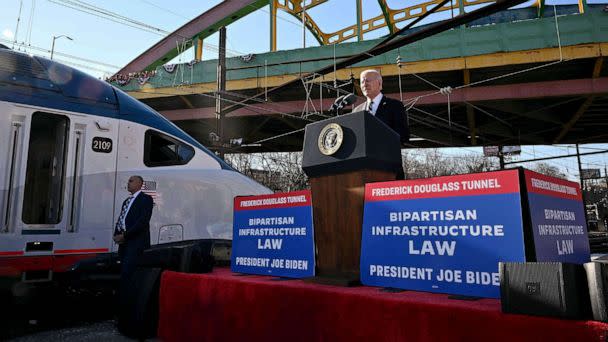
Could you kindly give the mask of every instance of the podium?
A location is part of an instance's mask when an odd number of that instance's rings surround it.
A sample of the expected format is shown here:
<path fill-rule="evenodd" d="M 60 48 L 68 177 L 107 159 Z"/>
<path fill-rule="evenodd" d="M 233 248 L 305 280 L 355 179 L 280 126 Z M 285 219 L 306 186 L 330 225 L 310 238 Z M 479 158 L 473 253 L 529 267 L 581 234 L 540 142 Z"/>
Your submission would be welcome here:
<path fill-rule="evenodd" d="M 367 112 L 361 111 L 306 125 L 304 141 L 302 168 L 310 179 L 313 208 L 314 236 L 316 251 L 316 274 L 313 281 L 322 283 L 346 286 L 359 284 L 360 255 L 365 183 L 395 180 L 398 170 L 402 167 L 399 135 L 374 116 Z"/>

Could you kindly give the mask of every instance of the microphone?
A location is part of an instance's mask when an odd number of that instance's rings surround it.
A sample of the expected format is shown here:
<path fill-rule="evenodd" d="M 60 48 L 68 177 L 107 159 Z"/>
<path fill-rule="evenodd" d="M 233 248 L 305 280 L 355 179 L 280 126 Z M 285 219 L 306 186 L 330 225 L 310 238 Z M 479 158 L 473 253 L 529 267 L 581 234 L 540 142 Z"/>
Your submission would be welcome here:
<path fill-rule="evenodd" d="M 342 101 L 343 101 L 344 105 L 351 105 L 356 101 L 357 97 L 355 94 L 351 93 L 346 95 L 345 95 Z"/>
<path fill-rule="evenodd" d="M 339 111 L 340 110 L 345 106 L 347 106 L 353 104 L 356 100 L 357 96 L 351 93 L 352 94 L 348 94 L 341 97 L 342 98 L 338 106 Z"/>
<path fill-rule="evenodd" d="M 334 113 L 336 113 L 338 109 L 342 108 L 340 106 L 341 103 L 344 99 L 346 95 L 343 95 L 337 98 L 336 99 L 332 105 L 329 110 L 329 112 Z"/>

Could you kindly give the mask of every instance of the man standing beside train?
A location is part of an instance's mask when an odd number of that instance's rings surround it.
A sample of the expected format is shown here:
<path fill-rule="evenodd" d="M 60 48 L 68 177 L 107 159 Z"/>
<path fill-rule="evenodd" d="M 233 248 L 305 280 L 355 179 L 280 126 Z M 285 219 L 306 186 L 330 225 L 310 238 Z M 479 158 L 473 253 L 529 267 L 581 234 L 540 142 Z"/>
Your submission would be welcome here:
<path fill-rule="evenodd" d="M 360 87 L 367 101 L 359 105 L 353 109 L 353 112 L 362 111 L 366 110 L 383 122 L 397 133 L 400 137 L 400 141 L 402 145 L 409 141 L 409 131 L 407 114 L 403 105 L 400 101 L 386 97 L 382 93 L 382 78 L 380 74 L 377 70 L 369 69 L 363 71 L 360 75 Z M 397 176 L 397 179 L 405 179 L 402 168 Z"/>
<path fill-rule="evenodd" d="M 129 178 L 127 186 L 127 190 L 132 194 L 122 203 L 121 210 L 115 228 L 113 240 L 120 246 L 118 252 L 122 267 L 121 276 L 122 281 L 128 281 L 135 270 L 138 258 L 142 255 L 144 250 L 150 247 L 150 220 L 153 209 L 153 201 L 152 197 L 142 192 L 143 180 L 141 176 L 134 175 Z"/>

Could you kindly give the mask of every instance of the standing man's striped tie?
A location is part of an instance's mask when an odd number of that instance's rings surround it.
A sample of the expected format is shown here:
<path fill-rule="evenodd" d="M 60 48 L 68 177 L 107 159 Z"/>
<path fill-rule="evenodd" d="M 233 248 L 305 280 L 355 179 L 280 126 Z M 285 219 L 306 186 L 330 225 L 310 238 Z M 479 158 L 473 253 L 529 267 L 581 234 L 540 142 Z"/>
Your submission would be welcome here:
<path fill-rule="evenodd" d="M 125 217 L 130 203 L 133 198 L 133 196 L 129 196 L 123 203 L 120 214 L 116 223 L 115 229 L 115 233 L 121 233 L 125 231 L 124 222 Z"/>

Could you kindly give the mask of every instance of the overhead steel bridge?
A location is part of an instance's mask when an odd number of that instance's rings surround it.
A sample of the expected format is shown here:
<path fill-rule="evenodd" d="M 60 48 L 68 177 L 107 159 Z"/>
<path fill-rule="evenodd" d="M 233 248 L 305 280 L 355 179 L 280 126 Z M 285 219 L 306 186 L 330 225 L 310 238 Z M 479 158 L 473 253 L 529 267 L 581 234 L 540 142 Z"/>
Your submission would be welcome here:
<path fill-rule="evenodd" d="M 363 20 L 359 0 L 353 2 L 358 14 L 356 23 L 335 32 L 323 32 L 307 11 L 316 6 L 320 9 L 327 0 L 294 1 L 290 0 L 242 1 L 224 2 L 196 18 L 159 42 L 123 68 L 117 76 L 123 89 L 159 111 L 202 142 L 211 146 L 217 132 L 215 99 L 217 95 L 216 76 L 217 60 L 200 61 L 204 39 L 219 29 L 266 5 L 271 11 L 271 32 L 269 53 L 228 58 L 226 91 L 221 94 L 228 110 L 224 114 L 223 144 L 225 151 L 300 151 L 305 124 L 334 115 L 327 111 L 339 91 L 353 91 L 360 95 L 357 83 L 359 72 L 370 67 L 380 70 L 384 79 L 384 93 L 403 101 L 408 108 L 414 147 L 608 142 L 608 70 L 604 62 L 608 49 L 608 7 L 604 4 L 587 5 L 583 0 L 578 5 L 546 6 L 542 0 L 528 7 L 500 11 L 403 46 L 370 56 L 358 63 L 323 74 L 314 72 L 363 54 L 384 40 L 362 40 L 364 34 L 380 28 L 405 38 L 433 28 L 431 24 L 399 32 L 402 27 L 433 10 L 456 16 L 474 12 L 467 7 L 492 6 L 500 2 L 486 0 L 454 2 L 441 5 L 439 0 L 400 9 L 390 9 L 384 0 L 378 0 L 383 15 Z M 302 19 L 321 46 L 276 52 L 276 13 L 280 9 Z M 176 44 L 195 46 L 192 63 L 170 66 L 164 65 L 177 55 Z M 244 147 L 226 147 L 231 139 L 243 138 Z M 242 106 L 244 100 L 256 94 L 261 95 Z"/>

